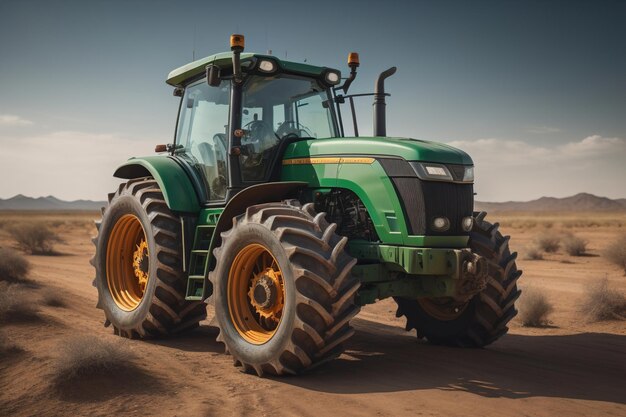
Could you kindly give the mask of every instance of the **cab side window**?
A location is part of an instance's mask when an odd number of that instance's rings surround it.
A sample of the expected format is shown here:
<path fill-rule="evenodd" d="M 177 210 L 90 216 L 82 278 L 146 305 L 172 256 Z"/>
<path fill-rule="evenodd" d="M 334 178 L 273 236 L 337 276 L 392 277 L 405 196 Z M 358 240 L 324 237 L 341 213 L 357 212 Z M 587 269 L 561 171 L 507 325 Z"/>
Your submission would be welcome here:
<path fill-rule="evenodd" d="M 183 96 L 177 129 L 176 142 L 179 146 L 177 153 L 186 159 L 199 170 L 206 183 L 209 193 L 209 199 L 215 201 L 225 199 L 227 184 L 227 127 L 229 111 L 230 82 L 224 82 L 218 87 L 211 87 L 207 85 L 206 81 L 202 80 L 187 87 Z"/>

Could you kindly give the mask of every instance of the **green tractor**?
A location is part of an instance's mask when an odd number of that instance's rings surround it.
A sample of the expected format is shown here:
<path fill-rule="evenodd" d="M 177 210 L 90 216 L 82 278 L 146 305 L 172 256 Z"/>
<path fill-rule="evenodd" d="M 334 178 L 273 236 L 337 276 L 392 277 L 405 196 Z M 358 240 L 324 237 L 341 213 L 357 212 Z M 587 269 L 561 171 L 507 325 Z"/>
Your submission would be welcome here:
<path fill-rule="evenodd" d="M 243 35 L 232 35 L 230 52 L 213 55 L 171 71 L 167 81 L 181 99 L 174 144 L 156 146 L 159 155 L 127 160 L 113 175 L 126 181 L 109 198 L 97 227 L 94 286 L 98 289 L 98 307 L 105 311 L 105 325 L 124 338 L 147 338 L 171 335 L 196 327 L 206 316 L 206 302 L 214 306 L 220 340 L 242 370 L 259 374 L 295 374 L 340 355 L 354 331 L 350 323 L 362 306 L 392 296 L 398 304 L 397 317 L 405 316 L 407 329 L 436 344 L 470 347 L 486 346 L 508 332 L 507 324 L 516 314 L 514 303 L 520 294 L 516 283 L 521 274 L 498 225 L 485 222 L 485 213 L 473 213 L 473 161 L 465 152 L 440 143 L 386 136 L 384 80 L 396 71 L 393 67 L 379 75 L 374 94 L 347 94 L 359 66 L 357 53 L 349 56 L 350 77 L 342 79 L 338 70 L 281 60 L 273 56 L 243 52 Z M 374 96 L 374 137 L 359 137 L 353 98 L 360 96 Z M 355 137 L 345 137 L 342 110 L 351 112 Z"/>

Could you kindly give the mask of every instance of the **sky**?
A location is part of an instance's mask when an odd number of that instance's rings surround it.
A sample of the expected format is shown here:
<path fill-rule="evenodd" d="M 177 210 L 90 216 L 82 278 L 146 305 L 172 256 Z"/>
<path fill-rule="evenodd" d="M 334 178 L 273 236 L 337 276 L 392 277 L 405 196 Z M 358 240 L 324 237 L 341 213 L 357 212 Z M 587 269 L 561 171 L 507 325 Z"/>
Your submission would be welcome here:
<path fill-rule="evenodd" d="M 469 152 L 475 163 L 477 200 L 485 201 L 531 200 L 543 196 L 563 197 L 583 192 L 614 198 L 626 198 L 626 1 L 383 1 L 254 1 L 220 2 L 198 1 L 62 1 L 0 0 L 0 199 L 22 194 L 35 197 L 52 195 L 65 200 L 86 199 L 101 200 L 117 186 L 111 173 L 130 156 L 153 155 L 154 145 L 173 141 L 178 101 L 164 81 L 171 70 L 203 56 L 227 50 L 230 33 L 244 33 L 247 51 L 265 53 L 270 49 L 278 58 L 337 68 L 347 74 L 347 52 L 358 51 L 362 63 L 350 93 L 371 92 L 378 73 L 394 65 L 399 71 L 387 81 L 387 135 L 445 142 Z M 360 134 L 371 134 L 372 104 L 369 97 L 358 104 Z"/>

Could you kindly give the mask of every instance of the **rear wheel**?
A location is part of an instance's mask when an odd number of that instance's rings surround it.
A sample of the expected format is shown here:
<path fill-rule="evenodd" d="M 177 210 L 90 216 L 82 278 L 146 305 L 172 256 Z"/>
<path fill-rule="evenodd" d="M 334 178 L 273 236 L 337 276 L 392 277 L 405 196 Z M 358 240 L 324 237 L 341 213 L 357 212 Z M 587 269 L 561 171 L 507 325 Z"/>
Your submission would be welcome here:
<path fill-rule="evenodd" d="M 352 277 L 351 270 L 356 261 L 343 251 L 348 239 L 335 235 L 336 224 L 327 224 L 323 213 L 315 213 L 311 203 L 301 207 L 296 200 L 280 203 L 270 203 L 249 207 L 245 214 L 235 218 L 232 229 L 222 234 L 222 245 L 215 250 L 216 268 L 209 274 L 213 285 L 216 316 L 220 330 L 218 340 L 224 343 L 228 352 L 233 355 L 236 365 L 241 365 L 245 371 L 252 371 L 258 374 L 294 374 L 337 356 L 343 351 L 342 345 L 354 332 L 348 323 L 359 311 L 353 300 L 360 283 Z"/>
<path fill-rule="evenodd" d="M 406 330 L 416 329 L 418 337 L 424 337 L 432 343 L 468 347 L 480 347 L 490 344 L 508 332 L 507 324 L 517 313 L 514 304 L 521 293 L 517 288 L 517 281 L 522 273 L 516 266 L 517 253 L 510 253 L 508 244 L 509 236 L 505 237 L 498 231 L 499 225 L 483 221 L 486 213 L 482 212 L 476 216 L 473 229 L 470 235 L 469 245 L 472 252 L 482 256 L 487 260 L 489 267 L 489 274 L 486 288 L 467 302 L 460 302 L 450 298 L 427 298 L 416 300 L 395 297 L 398 306 L 396 317 L 406 316 Z"/>
<path fill-rule="evenodd" d="M 99 234 L 94 240 L 96 255 L 91 261 L 96 270 L 94 285 L 98 290 L 98 307 L 104 309 L 106 326 L 112 324 L 116 334 L 125 337 L 147 337 L 167 335 L 195 327 L 207 316 L 204 303 L 185 301 L 186 275 L 182 269 L 181 234 L 181 220 L 169 210 L 157 182 L 150 178 L 131 180 L 121 185 L 116 193 L 109 195 L 109 204 L 103 211 L 102 221 L 96 223 Z"/>

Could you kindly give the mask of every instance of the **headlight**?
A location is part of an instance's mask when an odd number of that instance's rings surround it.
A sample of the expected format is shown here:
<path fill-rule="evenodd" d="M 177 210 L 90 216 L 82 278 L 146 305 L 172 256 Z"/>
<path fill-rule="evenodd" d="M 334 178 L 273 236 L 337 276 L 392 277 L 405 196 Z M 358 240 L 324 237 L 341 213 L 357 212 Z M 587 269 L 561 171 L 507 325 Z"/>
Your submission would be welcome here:
<path fill-rule="evenodd" d="M 469 216 L 468 217 L 464 217 L 462 220 L 462 229 L 467 232 L 471 231 L 473 224 L 473 217 Z"/>
<path fill-rule="evenodd" d="M 474 166 L 454 165 L 449 166 L 442 164 L 412 161 L 414 162 L 409 162 L 413 169 L 421 180 L 434 181 L 458 182 L 471 183 L 474 181 Z"/>
<path fill-rule="evenodd" d="M 270 73 L 275 71 L 276 69 L 276 65 L 273 61 L 267 60 L 261 60 L 259 64 L 259 70 L 266 73 Z"/>
<path fill-rule="evenodd" d="M 450 226 L 450 223 L 447 217 L 437 217 L 433 219 L 432 224 L 432 229 L 436 231 L 442 232 L 448 230 Z"/>
<path fill-rule="evenodd" d="M 424 163 L 414 162 L 410 162 L 411 165 L 420 179 L 424 180 L 445 181 L 453 181 L 453 178 L 450 172 L 446 166 L 441 164 Z"/>
<path fill-rule="evenodd" d="M 474 180 L 474 167 L 472 166 L 466 166 L 465 169 L 463 177 L 463 182 L 473 182 Z"/>
<path fill-rule="evenodd" d="M 332 71 L 328 71 L 325 76 L 326 81 L 330 84 L 335 85 L 339 83 L 340 81 L 340 75 L 338 72 Z"/>

